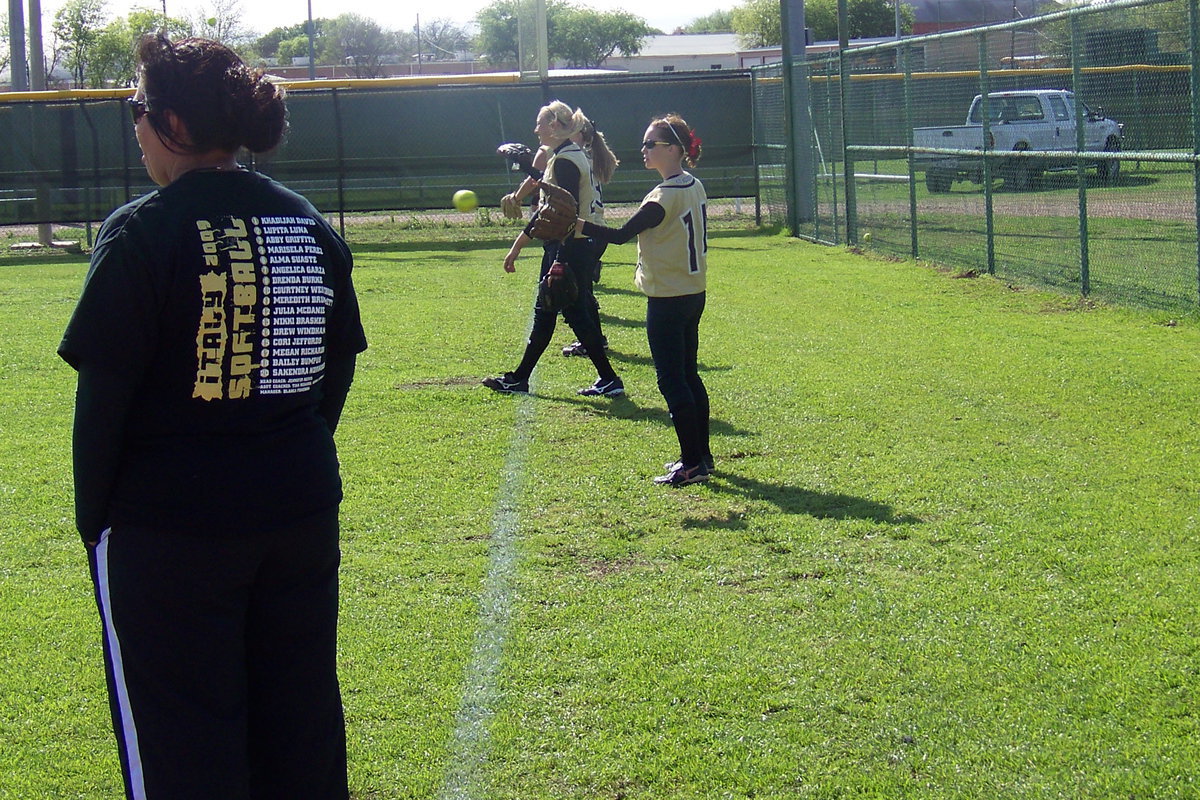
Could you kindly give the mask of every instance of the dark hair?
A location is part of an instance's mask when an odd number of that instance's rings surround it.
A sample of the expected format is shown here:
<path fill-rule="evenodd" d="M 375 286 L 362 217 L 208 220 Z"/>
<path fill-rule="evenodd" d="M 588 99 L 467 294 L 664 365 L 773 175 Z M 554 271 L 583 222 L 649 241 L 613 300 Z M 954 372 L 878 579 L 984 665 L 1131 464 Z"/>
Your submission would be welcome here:
<path fill-rule="evenodd" d="M 163 33 L 145 35 L 137 44 L 136 55 L 146 97 L 149 121 L 159 135 L 180 151 L 198 153 L 214 150 L 234 152 L 243 147 L 255 153 L 271 150 L 280 143 L 287 126 L 283 89 L 265 78 L 261 71 L 251 71 L 237 54 L 223 44 L 203 38 L 186 38 L 173 43 Z M 174 136 L 161 113 L 169 109 L 182 121 L 187 133 L 186 142 Z"/>
<path fill-rule="evenodd" d="M 650 126 L 663 131 L 665 141 L 680 146 L 683 151 L 684 160 L 687 165 L 694 167 L 701 156 L 701 139 L 680 115 L 673 113 L 668 114 L 652 119 Z"/>

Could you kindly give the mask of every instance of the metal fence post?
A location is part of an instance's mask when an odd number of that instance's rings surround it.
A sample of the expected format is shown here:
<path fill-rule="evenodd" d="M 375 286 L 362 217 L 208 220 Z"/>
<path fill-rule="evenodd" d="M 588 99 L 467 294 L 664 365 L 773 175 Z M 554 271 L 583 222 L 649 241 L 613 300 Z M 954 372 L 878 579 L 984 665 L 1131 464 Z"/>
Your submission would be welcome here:
<path fill-rule="evenodd" d="M 841 243 L 838 225 L 840 216 L 839 209 L 838 177 L 835 169 L 828 170 L 831 184 L 832 202 L 833 242 L 836 246 Z M 826 60 L 826 117 L 829 128 L 827 138 L 831 147 L 834 140 L 833 134 L 834 118 L 831 107 L 832 99 L 832 93 L 829 88 L 833 80 L 833 60 Z M 840 57 L 838 62 L 840 70 Z"/>
<path fill-rule="evenodd" d="M 1070 20 L 1072 67 L 1072 87 L 1074 95 L 1074 107 L 1076 134 L 1076 166 L 1078 190 L 1078 211 L 1080 246 L 1080 278 L 1082 295 L 1087 296 L 1090 292 L 1090 272 L 1088 238 L 1086 178 L 1085 166 L 1081 153 L 1086 148 L 1085 121 L 1083 115 L 1083 104 L 1080 93 L 1082 89 L 1082 76 L 1080 35 L 1078 16 L 1072 16 Z"/>
<path fill-rule="evenodd" d="M 337 187 L 338 207 L 340 234 L 345 238 L 345 213 L 344 190 L 345 167 L 344 158 L 344 145 L 342 127 L 342 117 L 340 113 L 340 104 L 338 91 L 335 87 L 332 92 L 334 111 L 334 124 L 336 144 L 337 170 Z"/>
<path fill-rule="evenodd" d="M 847 242 L 852 245 L 857 244 L 856 194 L 854 161 L 850 148 L 850 120 L 848 112 L 850 89 L 850 73 L 848 53 L 849 45 L 848 0 L 837 0 L 839 43 L 838 53 L 839 63 L 839 91 L 841 109 L 843 167 L 845 178 L 846 218 L 846 234 Z"/>
<path fill-rule="evenodd" d="M 1196 0 L 1189 0 L 1189 19 L 1190 33 L 1189 44 L 1191 68 L 1190 73 L 1191 98 L 1192 150 L 1193 156 L 1200 156 L 1200 53 L 1197 48 L 1200 44 L 1200 2 Z M 1193 196 L 1197 229 L 1200 230 L 1200 160 L 1193 159 Z M 1200 237 L 1197 237 L 1197 296 L 1200 301 Z"/>
<path fill-rule="evenodd" d="M 995 274 L 995 242 L 992 157 L 993 149 L 991 142 L 990 81 L 987 63 L 988 57 L 987 34 L 985 30 L 979 34 L 978 54 L 979 62 L 981 102 L 981 117 L 984 153 L 983 166 L 983 186 L 985 201 L 985 238 L 987 274 Z"/>
<path fill-rule="evenodd" d="M 90 131 L 92 148 L 92 172 L 93 186 L 84 188 L 83 195 L 85 199 L 83 213 L 86 223 L 86 242 L 89 249 L 93 244 L 92 224 L 93 220 L 93 196 L 100 191 L 100 160 L 99 137 L 98 131 L 85 102 L 81 100 L 78 104 L 80 112 Z"/>
<path fill-rule="evenodd" d="M 910 250 L 913 258 L 919 257 L 918 240 L 915 160 L 911 149 L 914 143 L 914 116 L 912 106 L 912 74 L 910 58 L 910 47 L 905 44 L 901 46 L 899 54 L 903 63 L 903 97 L 908 149 L 907 159 L 910 217 Z"/>
<path fill-rule="evenodd" d="M 762 224 L 761 211 L 761 184 L 760 177 L 761 167 L 759 158 L 760 134 L 760 117 L 758 97 L 759 85 L 756 69 L 752 67 L 750 71 L 751 83 L 751 143 L 752 165 L 754 173 L 754 187 L 755 221 L 756 226 Z"/>
<path fill-rule="evenodd" d="M 124 113 L 118 113 L 117 119 L 120 130 L 120 137 L 122 156 L 122 174 L 124 197 L 123 204 L 131 201 L 132 197 L 131 168 L 130 164 L 131 150 L 130 142 L 135 140 L 135 126 L 129 121 L 130 117 Z"/>

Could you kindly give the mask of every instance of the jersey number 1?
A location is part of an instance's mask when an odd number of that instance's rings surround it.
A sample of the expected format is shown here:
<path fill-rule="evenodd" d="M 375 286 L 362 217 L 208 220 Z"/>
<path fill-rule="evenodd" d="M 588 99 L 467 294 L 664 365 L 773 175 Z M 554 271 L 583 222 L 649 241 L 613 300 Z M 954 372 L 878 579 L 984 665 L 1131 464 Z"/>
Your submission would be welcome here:
<path fill-rule="evenodd" d="M 689 265 L 689 271 L 693 273 L 699 271 L 698 253 L 707 253 L 707 231 L 706 204 L 700 204 L 701 216 L 699 231 L 691 209 L 681 218 L 687 229 L 688 235 Z"/>

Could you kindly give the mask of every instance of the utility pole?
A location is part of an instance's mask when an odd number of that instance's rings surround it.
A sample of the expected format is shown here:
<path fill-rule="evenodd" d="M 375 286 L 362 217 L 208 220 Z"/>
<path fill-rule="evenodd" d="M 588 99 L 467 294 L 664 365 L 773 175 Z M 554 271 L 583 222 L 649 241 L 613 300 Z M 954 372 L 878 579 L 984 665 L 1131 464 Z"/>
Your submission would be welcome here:
<path fill-rule="evenodd" d="M 30 88 L 35 91 L 42 91 L 47 88 L 42 37 L 42 16 L 40 4 L 40 0 L 29 0 L 29 13 L 28 26 L 29 46 Z"/>
<path fill-rule="evenodd" d="M 315 80 L 315 55 L 314 38 L 315 34 L 312 13 L 312 1 L 308 0 L 307 6 L 308 10 L 307 28 L 308 48 L 308 72 L 309 80 Z"/>
<path fill-rule="evenodd" d="M 28 21 L 29 47 L 30 87 L 33 91 L 43 91 L 47 88 L 42 37 L 42 17 L 40 0 L 28 0 L 29 17 Z M 50 217 L 49 188 L 40 180 L 36 188 L 35 205 L 39 219 Z M 41 245 L 50 246 L 53 240 L 53 226 L 47 222 L 38 222 L 38 238 Z"/>
<path fill-rule="evenodd" d="M 11 90 L 16 91 L 28 91 L 29 87 L 25 40 L 25 20 L 24 11 L 21 0 L 9 0 L 9 18 L 10 70 Z"/>

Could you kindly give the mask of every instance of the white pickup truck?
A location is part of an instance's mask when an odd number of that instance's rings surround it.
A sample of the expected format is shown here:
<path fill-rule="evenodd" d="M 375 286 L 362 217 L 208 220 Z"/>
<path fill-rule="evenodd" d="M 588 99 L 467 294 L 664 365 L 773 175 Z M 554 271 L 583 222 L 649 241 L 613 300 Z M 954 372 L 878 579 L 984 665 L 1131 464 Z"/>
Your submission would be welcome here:
<path fill-rule="evenodd" d="M 1075 169 L 1076 130 L 1075 101 L 1073 92 L 1057 89 L 1039 89 L 988 93 L 990 150 L 994 152 L 1042 151 L 1072 153 L 1071 158 L 1053 159 L 1023 157 L 1003 159 L 993 163 L 992 174 L 1005 180 L 1007 187 L 1023 191 L 1031 188 L 1044 171 Z M 913 147 L 922 148 L 980 151 L 984 150 L 983 97 L 978 94 L 972 102 L 965 125 L 948 127 L 922 127 L 913 130 Z M 983 183 L 983 159 L 967 154 L 954 155 L 916 152 L 913 160 L 926 171 L 926 187 L 931 192 L 948 192 L 956 179 Z M 1122 125 L 1099 112 L 1093 113 L 1084 106 L 1085 151 L 1120 152 L 1122 140 Z M 1116 183 L 1121 163 L 1116 159 L 1097 159 L 1095 165 L 1098 177 L 1106 184 Z"/>

